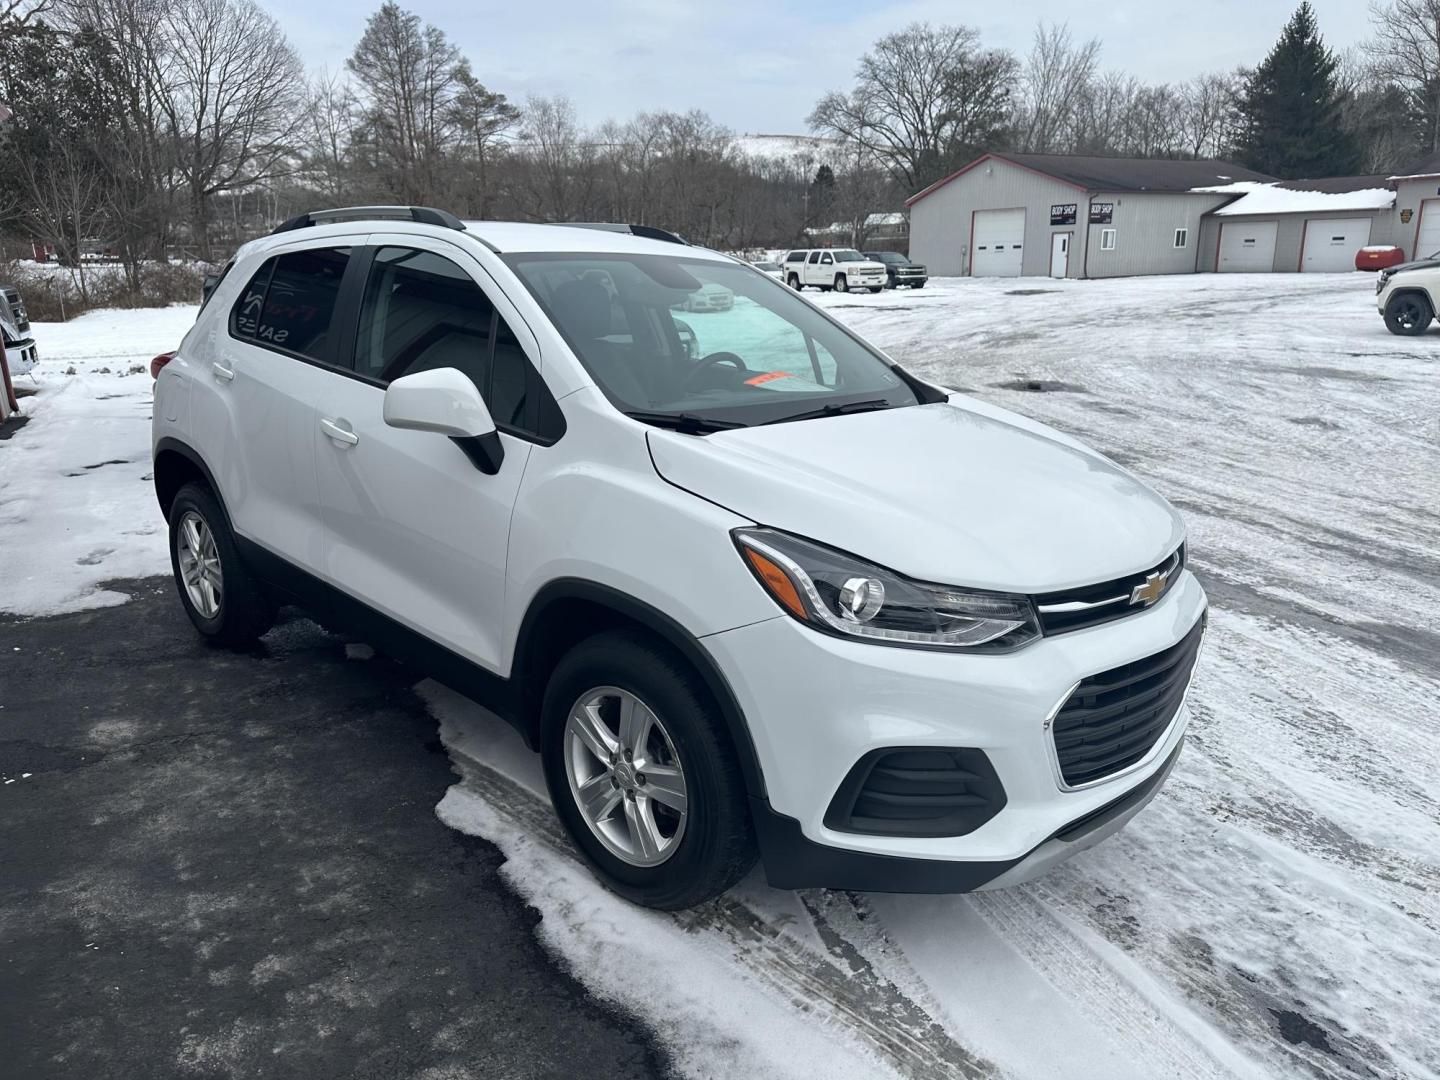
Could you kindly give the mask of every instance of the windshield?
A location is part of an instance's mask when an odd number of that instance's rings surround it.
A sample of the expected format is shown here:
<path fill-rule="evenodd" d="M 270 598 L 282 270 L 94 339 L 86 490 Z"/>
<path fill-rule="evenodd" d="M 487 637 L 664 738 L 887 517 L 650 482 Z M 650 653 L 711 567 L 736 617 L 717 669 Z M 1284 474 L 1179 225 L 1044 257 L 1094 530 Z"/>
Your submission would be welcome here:
<path fill-rule="evenodd" d="M 834 252 L 834 259 L 838 263 L 866 261 L 858 251 L 845 249 L 841 249 Z"/>
<path fill-rule="evenodd" d="M 655 255 L 516 253 L 504 258 L 542 306 L 601 389 L 621 411 L 699 418 L 743 426 L 780 420 L 828 407 L 889 407 L 918 404 L 917 392 L 883 359 L 773 278 L 755 273 L 741 264 L 682 256 Z"/>

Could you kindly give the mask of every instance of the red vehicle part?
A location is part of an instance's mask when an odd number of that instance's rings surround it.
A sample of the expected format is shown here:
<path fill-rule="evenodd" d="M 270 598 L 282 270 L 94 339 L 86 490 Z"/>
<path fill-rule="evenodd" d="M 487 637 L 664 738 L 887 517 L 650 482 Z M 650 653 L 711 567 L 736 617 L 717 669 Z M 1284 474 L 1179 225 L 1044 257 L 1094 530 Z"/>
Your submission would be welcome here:
<path fill-rule="evenodd" d="M 1406 260 L 1403 250 L 1399 246 L 1374 246 L 1363 248 L 1356 254 L 1355 265 L 1357 270 L 1379 270 L 1398 265 Z"/>
<path fill-rule="evenodd" d="M 150 372 L 153 379 L 158 379 L 158 375 L 161 369 L 173 359 L 176 354 L 174 350 L 157 356 L 150 362 Z"/>

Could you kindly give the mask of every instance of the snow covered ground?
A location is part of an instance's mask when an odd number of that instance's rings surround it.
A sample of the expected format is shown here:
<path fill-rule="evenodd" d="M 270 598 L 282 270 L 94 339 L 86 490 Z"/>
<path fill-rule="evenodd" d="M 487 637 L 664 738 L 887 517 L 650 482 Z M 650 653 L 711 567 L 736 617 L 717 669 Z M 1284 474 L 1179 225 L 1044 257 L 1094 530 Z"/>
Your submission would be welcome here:
<path fill-rule="evenodd" d="M 1440 1077 L 1434 1010 L 1440 991 L 1440 605 L 1440 330 L 1416 340 L 1389 336 L 1374 309 L 1370 276 L 1232 276 L 1089 282 L 937 280 L 920 293 L 812 296 L 918 372 L 1081 436 L 1139 473 L 1183 510 L 1191 527 L 1191 560 L 1213 597 L 1212 631 L 1193 694 L 1193 735 L 1165 791 L 1127 830 L 1035 884 L 998 894 L 928 897 L 773 892 L 755 875 L 722 901 L 675 918 L 636 910 L 599 889 L 573 856 L 548 811 L 535 762 L 509 730 L 468 701 L 430 683 L 422 686 L 461 777 L 437 810 L 449 825 L 489 837 L 506 851 L 510 880 L 542 912 L 539 935 L 595 993 L 646 1017 L 687 1075 L 710 1077 Z M 61 327 L 37 326 L 43 391 L 24 403 L 33 421 L 0 446 L 0 555 L 7 567 L 0 607 L 33 614 L 119 601 L 97 587 L 104 579 L 168 569 L 147 475 L 148 376 L 114 374 L 176 344 L 194 309 L 99 313 Z"/>

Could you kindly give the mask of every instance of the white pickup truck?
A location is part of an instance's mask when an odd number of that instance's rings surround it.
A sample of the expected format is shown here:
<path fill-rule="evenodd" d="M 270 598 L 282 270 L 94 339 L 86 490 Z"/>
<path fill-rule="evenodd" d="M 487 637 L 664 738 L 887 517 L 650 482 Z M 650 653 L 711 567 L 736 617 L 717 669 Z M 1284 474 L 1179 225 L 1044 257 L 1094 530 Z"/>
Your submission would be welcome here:
<path fill-rule="evenodd" d="M 797 249 L 787 253 L 784 262 L 784 281 L 797 291 L 806 286 L 815 286 L 826 292 L 832 289 L 842 292 L 863 288 L 877 294 L 887 285 L 888 275 L 885 264 L 866 258 L 854 249 Z"/>
<path fill-rule="evenodd" d="M 12 378 L 32 371 L 38 361 L 38 355 L 35 343 L 31 335 L 28 314 L 18 289 L 12 284 L 0 284 L 0 328 L 6 360 Z"/>

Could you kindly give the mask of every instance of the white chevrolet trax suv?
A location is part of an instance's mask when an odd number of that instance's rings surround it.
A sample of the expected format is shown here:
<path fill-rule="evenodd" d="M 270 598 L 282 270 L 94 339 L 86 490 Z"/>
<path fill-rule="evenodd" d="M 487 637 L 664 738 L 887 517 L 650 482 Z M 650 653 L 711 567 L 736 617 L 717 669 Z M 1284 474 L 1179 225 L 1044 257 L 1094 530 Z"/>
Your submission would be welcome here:
<path fill-rule="evenodd" d="M 1206 597 L 1187 566 L 1177 513 L 1132 475 L 1071 439 L 1004 410 L 924 383 L 766 273 L 651 229 L 461 222 L 439 210 L 385 207 L 307 214 L 237 252 L 172 359 L 158 358 L 153 434 L 155 486 L 168 526 L 180 601 L 199 633 L 221 644 L 251 643 L 271 627 L 279 603 L 299 603 L 495 709 L 541 754 L 555 811 L 604 884 L 640 904 L 676 910 L 725 891 L 759 858 L 773 886 L 950 892 L 1018 883 L 1118 829 L 1152 797 L 1174 764 L 1189 720 L 1184 701 L 1205 628 Z M 687 297 L 720 287 L 734 295 L 729 307 L 688 311 Z"/>

